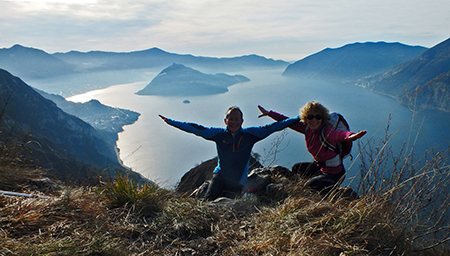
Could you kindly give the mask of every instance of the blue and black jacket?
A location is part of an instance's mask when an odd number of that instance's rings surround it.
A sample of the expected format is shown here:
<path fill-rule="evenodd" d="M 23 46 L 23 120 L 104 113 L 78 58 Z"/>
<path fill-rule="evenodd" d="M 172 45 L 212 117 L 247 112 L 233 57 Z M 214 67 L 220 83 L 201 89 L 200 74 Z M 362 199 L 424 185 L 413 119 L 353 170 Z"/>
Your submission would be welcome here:
<path fill-rule="evenodd" d="M 255 143 L 267 137 L 274 132 L 279 131 L 299 121 L 299 117 L 296 117 L 262 126 L 242 128 L 235 133 L 234 136 L 228 132 L 227 128 L 213 127 L 206 127 L 193 123 L 177 121 L 171 119 L 167 119 L 167 123 L 186 132 L 188 132 L 215 142 L 218 154 L 218 164 L 213 173 L 219 173 L 230 180 L 244 184 L 247 180 L 251 151 Z"/>

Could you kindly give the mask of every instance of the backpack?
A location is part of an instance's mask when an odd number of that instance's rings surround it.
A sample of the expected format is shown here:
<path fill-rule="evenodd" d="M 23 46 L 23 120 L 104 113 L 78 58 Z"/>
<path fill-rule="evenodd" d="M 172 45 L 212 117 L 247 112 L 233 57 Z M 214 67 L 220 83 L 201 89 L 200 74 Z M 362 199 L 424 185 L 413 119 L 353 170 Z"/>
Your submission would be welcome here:
<path fill-rule="evenodd" d="M 351 141 L 341 142 L 336 144 L 338 145 L 335 146 L 327 142 L 325 138 L 324 131 L 325 126 L 324 126 L 321 131 L 320 136 L 320 140 L 326 148 L 335 152 L 341 156 L 341 160 L 349 156 L 352 159 L 351 151 L 352 147 L 352 143 Z M 350 128 L 348 123 L 345 119 L 341 114 L 336 112 L 332 112 L 331 114 L 330 112 L 330 118 L 328 121 L 332 127 L 336 130 L 350 131 Z"/>

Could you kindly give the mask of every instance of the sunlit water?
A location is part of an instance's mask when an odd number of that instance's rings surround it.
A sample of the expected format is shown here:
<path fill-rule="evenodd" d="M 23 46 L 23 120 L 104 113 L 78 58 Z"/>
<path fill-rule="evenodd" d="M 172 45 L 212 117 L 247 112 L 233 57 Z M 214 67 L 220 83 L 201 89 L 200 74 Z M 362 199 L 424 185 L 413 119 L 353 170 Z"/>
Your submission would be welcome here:
<path fill-rule="evenodd" d="M 172 97 L 136 95 L 149 81 L 115 85 L 105 89 L 97 90 L 71 97 L 67 100 L 83 102 L 94 98 L 107 105 L 133 110 L 142 114 L 135 124 L 124 127 L 124 131 L 119 134 L 118 146 L 121 158 L 127 166 L 165 187 L 173 188 L 185 173 L 193 167 L 216 156 L 215 144 L 194 135 L 183 132 L 164 123 L 157 115 L 160 114 L 177 120 L 194 122 L 207 126 L 224 126 L 224 113 L 229 106 L 237 105 L 244 111 L 244 126 L 264 125 L 273 121 L 267 117 L 258 119 L 259 112 L 257 105 L 261 105 L 268 109 L 273 109 L 290 116 L 298 115 L 298 109 L 308 102 L 313 100 L 321 102 L 332 111 L 343 113 L 350 125 L 352 131 L 367 130 L 368 134 L 360 140 L 363 147 L 370 138 L 378 142 L 384 135 L 391 115 L 389 130 L 393 134 L 391 144 L 395 150 L 400 150 L 404 143 L 410 148 L 414 145 L 416 154 L 424 154 L 426 149 L 438 147 L 442 149 L 448 146 L 450 141 L 447 132 L 450 121 L 449 115 L 441 112 L 433 111 L 422 112 L 413 117 L 412 112 L 392 99 L 355 86 L 335 84 L 324 82 L 288 79 L 281 76 L 282 70 L 259 70 L 238 72 L 250 78 L 251 82 L 231 86 L 228 93 L 206 96 Z M 304 135 L 286 128 L 286 135 L 279 146 L 276 154 L 271 153 L 275 141 L 281 138 L 282 132 L 275 133 L 264 140 L 256 144 L 253 151 L 261 155 L 261 159 L 266 159 L 264 164 L 281 165 L 290 168 L 294 163 L 313 159 L 305 149 Z M 349 174 L 345 185 L 356 186 L 351 179 L 357 175 L 359 165 L 357 144 L 352 152 L 355 160 L 345 162 Z M 182 102 L 189 99 L 189 105 Z"/>

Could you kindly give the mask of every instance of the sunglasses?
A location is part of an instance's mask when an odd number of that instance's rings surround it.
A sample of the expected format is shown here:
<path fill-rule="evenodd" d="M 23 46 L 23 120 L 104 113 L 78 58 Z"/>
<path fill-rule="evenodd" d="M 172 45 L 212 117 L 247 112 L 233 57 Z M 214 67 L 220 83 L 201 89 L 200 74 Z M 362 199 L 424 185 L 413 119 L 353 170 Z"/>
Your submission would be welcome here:
<path fill-rule="evenodd" d="M 317 115 L 311 115 L 311 114 L 307 116 L 307 119 L 311 120 L 315 118 L 318 120 L 320 120 L 324 117 L 323 116 L 319 114 Z"/>

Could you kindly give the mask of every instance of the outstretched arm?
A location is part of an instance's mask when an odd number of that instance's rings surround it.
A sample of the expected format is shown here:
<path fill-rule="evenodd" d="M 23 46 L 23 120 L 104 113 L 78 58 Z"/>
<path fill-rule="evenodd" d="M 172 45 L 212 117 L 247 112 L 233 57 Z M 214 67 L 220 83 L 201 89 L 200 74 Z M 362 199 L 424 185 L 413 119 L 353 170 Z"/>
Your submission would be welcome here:
<path fill-rule="evenodd" d="M 289 117 L 271 110 L 269 111 L 260 105 L 258 105 L 258 107 L 262 114 L 258 116 L 258 118 L 265 117 L 263 116 L 268 116 L 275 120 L 279 121 L 284 120 L 289 118 Z M 303 133 L 305 132 L 306 125 L 302 122 L 299 120 L 300 121 L 293 124 L 290 126 L 288 127 L 298 132 Z"/>
<path fill-rule="evenodd" d="M 355 133 L 351 135 L 346 138 L 345 137 L 345 141 L 354 141 L 364 136 L 367 132 L 368 131 L 365 130 L 361 131 L 357 133 Z"/>
<path fill-rule="evenodd" d="M 195 123 L 186 122 L 178 121 L 171 119 L 159 114 L 158 116 L 164 121 L 168 124 L 186 132 L 191 133 L 209 140 L 210 139 L 216 135 L 224 130 L 223 128 L 210 127 L 206 127 L 199 125 Z"/>
<path fill-rule="evenodd" d="M 244 128 L 245 130 L 253 135 L 254 135 L 260 139 L 262 139 L 277 131 L 279 131 L 295 123 L 299 123 L 299 118 L 297 115 L 297 117 L 285 119 L 281 121 L 273 122 L 273 123 L 261 126 L 256 126 L 252 127 Z"/>

